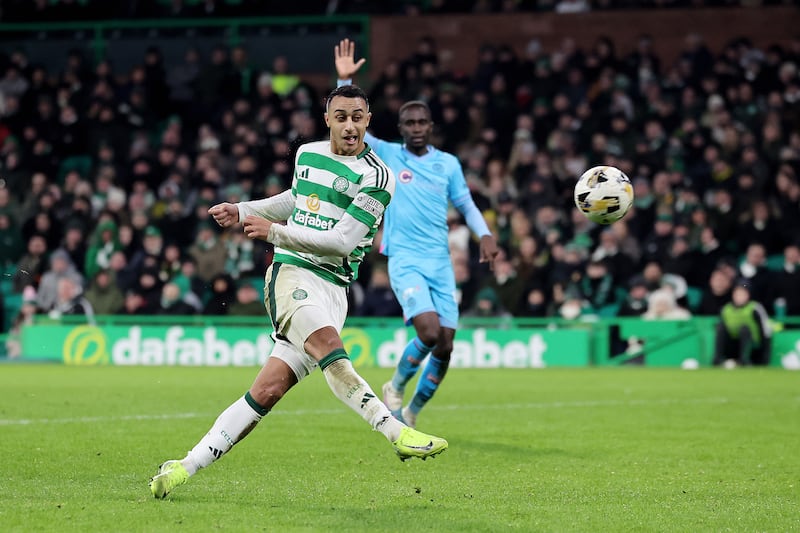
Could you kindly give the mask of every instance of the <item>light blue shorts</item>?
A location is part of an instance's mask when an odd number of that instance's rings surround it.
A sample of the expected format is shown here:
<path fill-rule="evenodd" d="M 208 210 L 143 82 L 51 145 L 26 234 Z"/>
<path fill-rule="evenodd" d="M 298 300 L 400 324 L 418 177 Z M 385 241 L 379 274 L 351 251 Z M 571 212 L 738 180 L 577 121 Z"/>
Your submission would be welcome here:
<path fill-rule="evenodd" d="M 425 312 L 437 312 L 442 327 L 457 329 L 459 314 L 458 307 L 455 297 L 455 281 L 453 267 L 449 258 L 425 258 L 402 255 L 393 255 L 388 257 L 388 271 L 392 288 L 402 308 L 406 325 L 410 325 L 414 317 Z"/>

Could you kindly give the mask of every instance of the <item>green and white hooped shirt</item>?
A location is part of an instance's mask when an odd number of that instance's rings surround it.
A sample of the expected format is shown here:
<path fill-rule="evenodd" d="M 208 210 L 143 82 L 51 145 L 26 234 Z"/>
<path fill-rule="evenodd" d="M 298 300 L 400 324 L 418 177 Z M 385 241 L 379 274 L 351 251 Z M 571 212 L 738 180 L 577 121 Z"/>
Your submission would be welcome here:
<path fill-rule="evenodd" d="M 291 264 L 310 270 L 319 276 L 338 285 L 347 286 L 357 278 L 359 266 L 370 249 L 386 208 L 389 204 L 395 189 L 395 178 L 392 172 L 368 146 L 357 156 L 343 156 L 332 154 L 329 141 L 306 143 L 297 150 L 291 193 L 295 198 L 294 208 L 286 223 L 288 228 L 297 227 L 309 230 L 326 231 L 333 229 L 344 215 L 348 214 L 368 227 L 367 233 L 346 257 L 294 251 L 276 244 L 274 261 Z"/>

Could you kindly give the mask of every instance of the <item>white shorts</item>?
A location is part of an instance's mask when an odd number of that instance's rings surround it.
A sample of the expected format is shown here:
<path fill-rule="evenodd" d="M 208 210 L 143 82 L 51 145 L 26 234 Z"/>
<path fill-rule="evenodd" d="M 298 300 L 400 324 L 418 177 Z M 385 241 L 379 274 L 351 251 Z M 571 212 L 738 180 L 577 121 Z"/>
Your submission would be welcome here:
<path fill-rule="evenodd" d="M 317 276 L 308 270 L 290 264 L 274 263 L 266 271 L 265 307 L 273 323 L 276 340 L 271 356 L 281 359 L 291 367 L 299 381 L 317 367 L 317 361 L 303 350 L 304 343 L 312 333 L 324 327 L 332 327 L 341 333 L 348 311 L 346 287 L 336 285 Z"/>

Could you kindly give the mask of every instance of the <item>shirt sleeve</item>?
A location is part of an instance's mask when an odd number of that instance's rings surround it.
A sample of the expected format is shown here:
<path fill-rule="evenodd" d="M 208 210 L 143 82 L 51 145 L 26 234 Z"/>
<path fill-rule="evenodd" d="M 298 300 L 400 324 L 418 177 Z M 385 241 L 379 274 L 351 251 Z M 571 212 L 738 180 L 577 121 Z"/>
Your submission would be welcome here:
<path fill-rule="evenodd" d="M 371 228 L 347 213 L 341 218 L 332 229 L 324 231 L 295 226 L 287 226 L 275 224 L 271 226 L 267 240 L 277 246 L 300 252 L 347 257 L 354 250 Z"/>
<path fill-rule="evenodd" d="M 267 240 L 278 246 L 301 252 L 347 257 L 358 246 L 371 230 L 379 224 L 394 192 L 394 175 L 386 168 L 381 168 L 364 177 L 363 184 L 341 219 L 329 230 L 321 231 L 305 227 L 272 225 Z"/>
<path fill-rule="evenodd" d="M 480 237 L 492 235 L 482 214 L 475 204 L 470 194 L 454 200 L 453 204 L 464 217 L 467 225 L 473 233 Z"/>
<path fill-rule="evenodd" d="M 480 237 L 491 235 L 491 233 L 482 214 L 475 204 L 463 173 L 460 164 L 456 161 L 452 168 L 451 176 L 448 191 L 449 197 L 454 206 L 464 217 L 467 225 L 473 233 Z"/>
<path fill-rule="evenodd" d="M 236 204 L 239 211 L 239 222 L 243 221 L 246 216 L 251 215 L 255 215 L 270 220 L 274 222 L 287 220 L 291 215 L 294 209 L 295 203 L 295 197 L 291 189 L 287 190 L 275 196 L 259 200 L 244 202 L 240 202 Z"/>
<path fill-rule="evenodd" d="M 389 203 L 393 192 L 377 186 L 368 186 L 361 189 L 347 209 L 347 214 L 360 221 L 368 227 L 378 226 Z"/>

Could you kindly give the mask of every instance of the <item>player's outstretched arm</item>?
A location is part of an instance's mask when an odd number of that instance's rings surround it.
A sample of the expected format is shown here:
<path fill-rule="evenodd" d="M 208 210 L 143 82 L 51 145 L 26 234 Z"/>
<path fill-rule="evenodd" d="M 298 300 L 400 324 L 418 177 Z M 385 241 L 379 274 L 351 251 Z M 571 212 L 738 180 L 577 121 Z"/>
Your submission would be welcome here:
<path fill-rule="evenodd" d="M 283 221 L 288 219 L 291 215 L 294 209 L 296 199 L 290 188 L 274 196 L 258 200 L 244 202 L 240 202 L 234 205 L 238 208 L 238 220 L 243 221 L 248 215 L 253 215 L 267 219 L 271 221 Z"/>
<path fill-rule="evenodd" d="M 372 228 L 377 226 L 394 192 L 395 185 L 392 174 L 384 187 L 376 187 L 374 183 L 377 177 L 376 172 L 364 178 L 367 183 L 362 187 L 340 220 L 334 224 L 332 228 L 321 230 L 297 224 L 282 225 L 273 223 L 269 220 L 254 216 L 248 216 L 243 219 L 244 231 L 249 238 L 265 240 L 277 246 L 295 251 L 322 255 L 348 257 L 363 240 Z"/>
<path fill-rule="evenodd" d="M 341 40 L 339 44 L 335 46 L 334 53 L 335 65 L 339 80 L 350 80 L 357 73 L 366 61 L 366 59 L 362 58 L 356 62 L 355 59 L 355 42 L 346 38 Z"/>
<path fill-rule="evenodd" d="M 482 263 L 489 263 L 490 268 L 493 269 L 495 259 L 499 251 L 495 238 L 489 229 L 484 217 L 475 204 L 469 192 L 465 193 L 451 201 L 456 208 L 464 217 L 467 225 L 474 234 L 480 237 L 480 256 L 479 261 Z M 466 188 L 466 184 L 462 176 L 461 181 Z"/>
<path fill-rule="evenodd" d="M 226 228 L 234 225 L 243 220 L 248 216 L 252 215 L 273 221 L 286 221 L 293 211 L 295 198 L 290 189 L 279 194 L 268 198 L 233 204 L 225 202 L 213 206 L 207 211 L 221 227 Z"/>
<path fill-rule="evenodd" d="M 243 223 L 244 232 L 249 238 L 264 240 L 278 246 L 299 252 L 346 257 L 352 252 L 365 237 L 371 228 L 347 213 L 331 229 L 322 231 L 296 226 L 286 226 L 274 223 L 266 219 L 251 215 L 244 218 Z"/>

